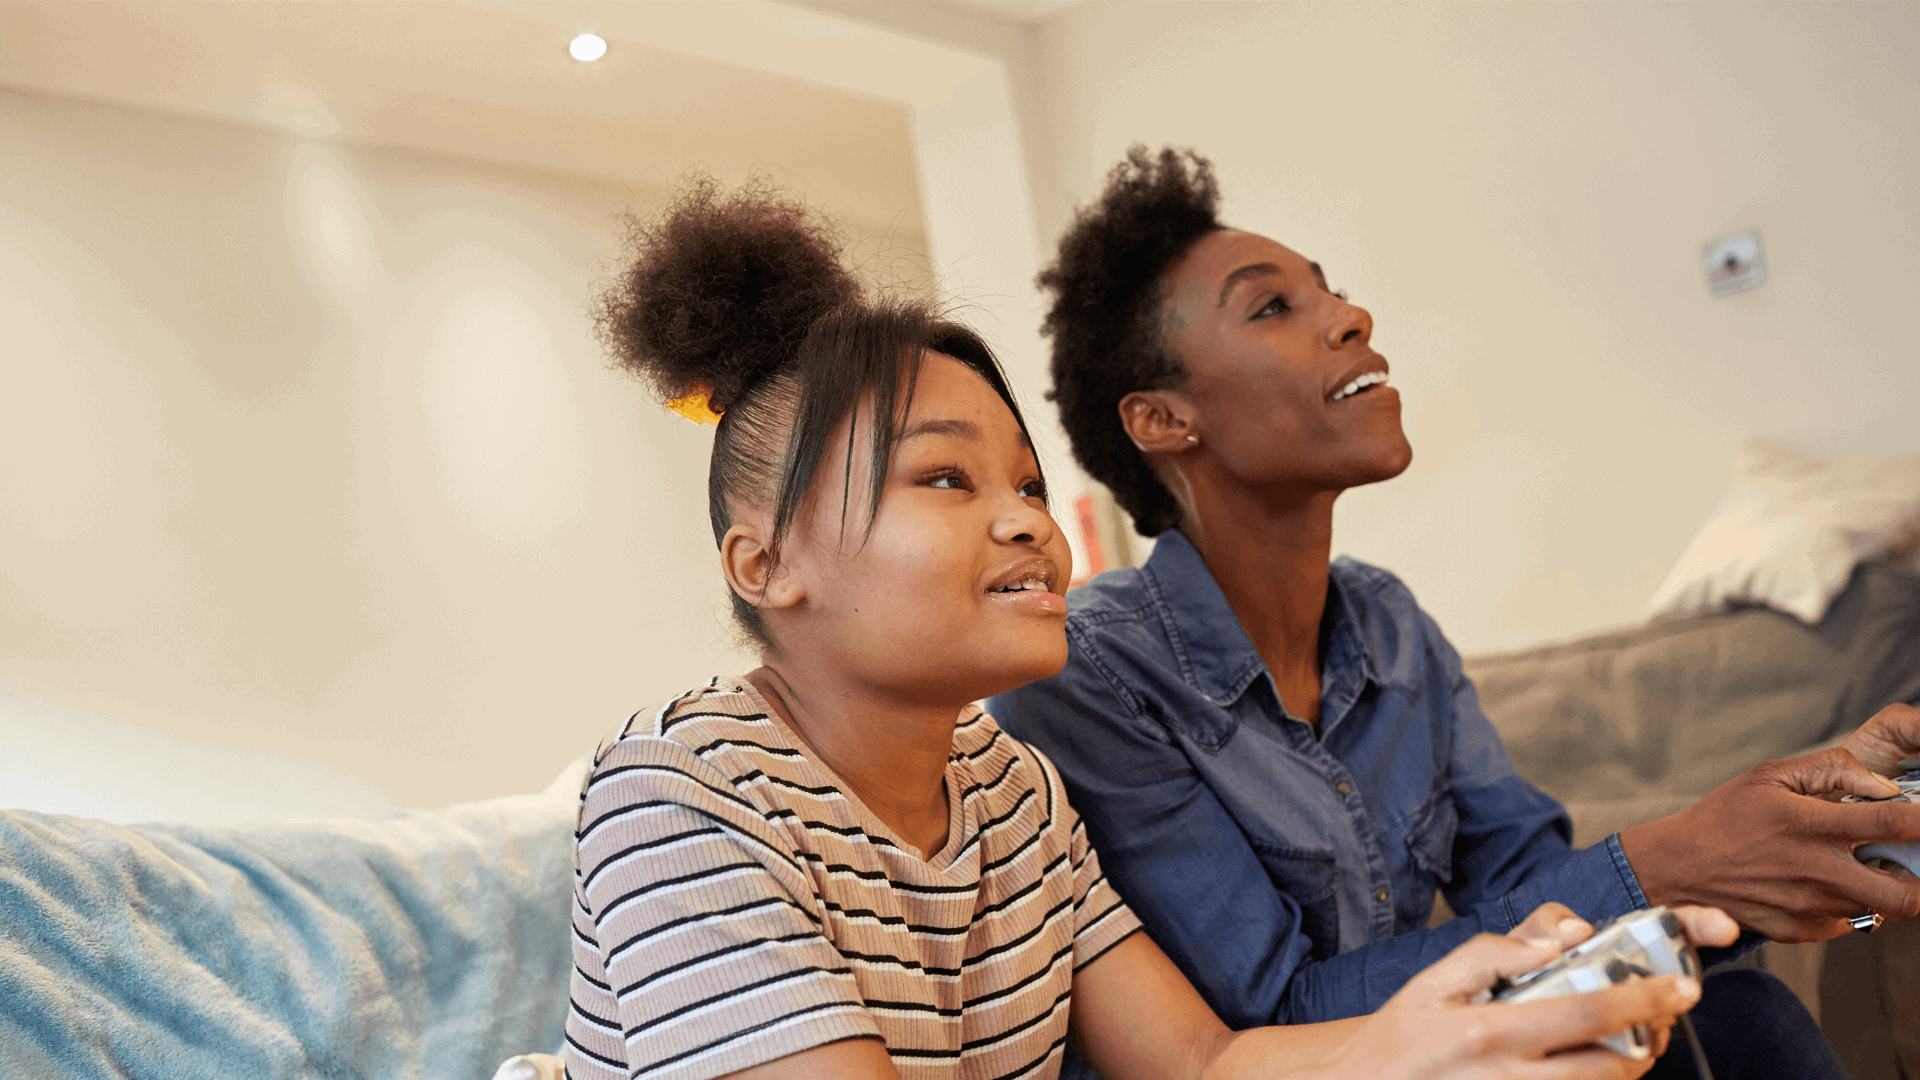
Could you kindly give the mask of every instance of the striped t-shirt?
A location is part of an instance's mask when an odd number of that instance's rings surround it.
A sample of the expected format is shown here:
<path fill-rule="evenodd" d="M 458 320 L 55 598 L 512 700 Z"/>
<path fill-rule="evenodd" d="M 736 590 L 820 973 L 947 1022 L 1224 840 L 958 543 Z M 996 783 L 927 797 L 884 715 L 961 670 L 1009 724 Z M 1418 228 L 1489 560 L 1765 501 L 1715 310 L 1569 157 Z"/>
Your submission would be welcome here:
<path fill-rule="evenodd" d="M 924 861 L 866 810 L 825 766 L 810 756 L 745 679 L 718 679 L 658 709 L 635 715 L 602 746 L 583 792 L 576 853 L 575 963 L 565 1054 L 572 1080 L 618 1075 L 679 1080 L 719 1076 L 837 1040 L 879 1037 L 903 1078 L 1054 1077 L 1068 1028 L 1071 975 L 1140 927 L 1108 884 L 1052 765 L 974 706 L 960 715 L 946 776 L 950 821 L 944 850 Z"/>

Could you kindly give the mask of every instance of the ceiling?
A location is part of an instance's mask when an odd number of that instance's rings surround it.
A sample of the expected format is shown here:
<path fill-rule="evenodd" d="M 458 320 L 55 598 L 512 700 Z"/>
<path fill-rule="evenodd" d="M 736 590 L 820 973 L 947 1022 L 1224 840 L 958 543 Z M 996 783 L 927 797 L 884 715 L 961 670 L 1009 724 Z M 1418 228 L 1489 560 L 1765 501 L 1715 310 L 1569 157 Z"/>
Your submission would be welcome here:
<path fill-rule="evenodd" d="M 514 3 L 503 0 L 257 3 L 13 0 L 0 5 L 0 86 L 279 127 L 309 138 L 336 138 L 614 178 L 632 187 L 657 185 L 697 163 L 733 180 L 762 165 L 821 205 L 861 209 L 857 231 L 925 247 L 917 199 L 913 160 L 911 109 L 948 93 L 986 61 L 766 0 Z M 587 29 L 611 42 L 604 60 L 583 64 L 567 56 L 567 41 Z"/>
<path fill-rule="evenodd" d="M 1065 10 L 1082 5 L 1086 0 L 955 0 L 958 3 L 1015 21 L 1028 24 L 1038 24 Z"/>

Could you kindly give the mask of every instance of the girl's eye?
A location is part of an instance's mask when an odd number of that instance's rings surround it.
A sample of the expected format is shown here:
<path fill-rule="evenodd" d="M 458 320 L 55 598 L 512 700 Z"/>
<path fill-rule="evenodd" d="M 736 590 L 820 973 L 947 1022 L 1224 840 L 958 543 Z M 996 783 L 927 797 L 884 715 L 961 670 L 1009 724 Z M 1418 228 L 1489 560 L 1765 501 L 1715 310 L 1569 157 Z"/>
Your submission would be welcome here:
<path fill-rule="evenodd" d="M 1047 498 L 1047 490 L 1043 481 L 1036 479 L 1027 482 L 1020 487 L 1018 492 L 1021 498 L 1039 498 L 1044 502 Z"/>
<path fill-rule="evenodd" d="M 948 469 L 940 472 L 931 477 L 927 482 L 928 486 L 945 489 L 962 490 L 972 490 L 965 473 L 957 469 Z"/>
<path fill-rule="evenodd" d="M 1291 310 L 1284 297 L 1276 295 L 1254 313 L 1254 317 L 1257 318 L 1265 316 L 1282 314 Z"/>

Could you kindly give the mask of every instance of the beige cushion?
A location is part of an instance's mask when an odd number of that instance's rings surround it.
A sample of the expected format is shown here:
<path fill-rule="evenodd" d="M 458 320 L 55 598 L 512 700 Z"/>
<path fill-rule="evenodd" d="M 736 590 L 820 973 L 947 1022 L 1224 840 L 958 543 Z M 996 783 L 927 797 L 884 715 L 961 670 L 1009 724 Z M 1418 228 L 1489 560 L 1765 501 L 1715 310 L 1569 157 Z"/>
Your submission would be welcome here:
<path fill-rule="evenodd" d="M 1725 609 L 1736 603 L 1764 604 L 1812 623 L 1819 622 L 1859 562 L 1908 548 L 1920 533 L 1920 455 L 1818 459 L 1768 439 L 1749 441 L 1732 485 L 1644 610 L 1649 618 L 1677 617 Z"/>

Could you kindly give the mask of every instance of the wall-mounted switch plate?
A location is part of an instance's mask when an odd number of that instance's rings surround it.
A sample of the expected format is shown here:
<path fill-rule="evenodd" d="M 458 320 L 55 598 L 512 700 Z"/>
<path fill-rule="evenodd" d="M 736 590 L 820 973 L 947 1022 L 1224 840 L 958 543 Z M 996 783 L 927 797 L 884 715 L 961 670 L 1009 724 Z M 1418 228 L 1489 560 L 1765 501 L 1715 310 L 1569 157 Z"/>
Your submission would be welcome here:
<path fill-rule="evenodd" d="M 1710 290 L 1716 296 L 1732 294 L 1757 287 L 1767 279 L 1758 231 L 1751 231 L 1709 243 L 1704 250 L 1704 263 Z"/>

